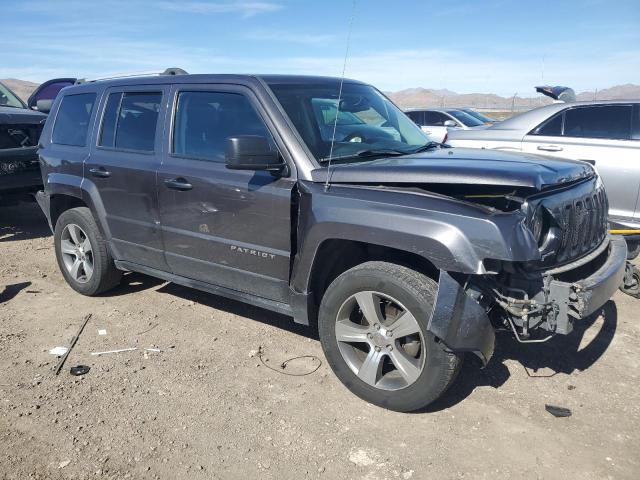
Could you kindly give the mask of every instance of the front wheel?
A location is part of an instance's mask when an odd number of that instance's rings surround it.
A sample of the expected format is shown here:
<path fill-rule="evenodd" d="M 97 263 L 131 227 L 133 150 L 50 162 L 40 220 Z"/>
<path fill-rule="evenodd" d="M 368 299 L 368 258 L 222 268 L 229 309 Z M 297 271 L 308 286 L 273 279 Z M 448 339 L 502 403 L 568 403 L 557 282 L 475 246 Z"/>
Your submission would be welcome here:
<path fill-rule="evenodd" d="M 437 290 L 436 282 L 422 274 L 405 267 L 385 262 L 367 262 L 343 273 L 327 289 L 321 303 L 319 315 L 319 333 L 325 356 L 336 375 L 351 391 L 366 401 L 395 411 L 411 411 L 419 409 L 439 398 L 453 381 L 461 364 L 461 358 L 448 350 L 427 329 Z"/>

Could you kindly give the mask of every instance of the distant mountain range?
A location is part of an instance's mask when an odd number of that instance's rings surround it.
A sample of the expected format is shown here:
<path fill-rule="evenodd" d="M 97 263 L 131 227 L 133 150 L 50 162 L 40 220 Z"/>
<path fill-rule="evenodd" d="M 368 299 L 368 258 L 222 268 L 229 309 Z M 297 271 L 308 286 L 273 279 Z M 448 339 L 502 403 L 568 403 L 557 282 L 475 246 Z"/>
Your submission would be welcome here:
<path fill-rule="evenodd" d="M 530 97 L 503 97 L 493 94 L 477 93 L 461 94 L 445 89 L 431 89 L 419 87 L 406 89 L 394 92 L 385 92 L 389 97 L 402 108 L 420 107 L 471 107 L 501 110 L 509 110 L 514 106 L 517 111 L 551 103 L 551 99 L 542 95 L 538 95 Z M 611 87 L 603 90 L 582 92 L 577 94 L 577 100 L 632 100 L 640 100 L 640 85 L 626 84 Z M 3 79 L 0 80 L 26 101 L 30 94 L 39 84 L 17 79 Z"/>
<path fill-rule="evenodd" d="M 553 99 L 540 95 L 529 97 L 503 97 L 493 94 L 475 93 L 461 94 L 445 89 L 410 88 L 394 92 L 385 92 L 389 97 L 402 108 L 421 107 L 471 107 L 493 109 L 511 109 L 513 105 L 517 109 L 526 109 L 551 103 Z M 576 95 L 578 100 L 632 100 L 640 100 L 640 85 L 628 84 L 611 87 L 603 90 L 582 92 Z"/>

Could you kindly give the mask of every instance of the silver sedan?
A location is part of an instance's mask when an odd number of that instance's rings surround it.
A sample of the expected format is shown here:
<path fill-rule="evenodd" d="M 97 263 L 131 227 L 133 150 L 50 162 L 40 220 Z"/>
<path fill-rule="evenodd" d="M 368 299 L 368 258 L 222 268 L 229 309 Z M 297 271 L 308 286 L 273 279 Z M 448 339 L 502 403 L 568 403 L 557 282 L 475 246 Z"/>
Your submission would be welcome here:
<path fill-rule="evenodd" d="M 448 143 L 453 146 L 519 151 L 585 161 L 595 166 L 605 185 L 610 203 L 609 215 L 613 224 L 619 228 L 640 229 L 640 101 L 601 101 L 589 102 L 556 103 L 526 112 L 483 130 L 462 130 L 449 132 Z"/>

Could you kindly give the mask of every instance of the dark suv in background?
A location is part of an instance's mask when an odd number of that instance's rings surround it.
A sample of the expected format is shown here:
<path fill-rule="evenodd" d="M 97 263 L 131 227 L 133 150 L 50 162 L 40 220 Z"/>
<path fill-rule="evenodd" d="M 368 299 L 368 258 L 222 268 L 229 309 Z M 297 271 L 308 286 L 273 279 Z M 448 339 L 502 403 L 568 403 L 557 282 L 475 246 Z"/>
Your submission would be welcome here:
<path fill-rule="evenodd" d="M 372 403 L 403 412 L 420 408 L 438 398 L 454 380 L 466 351 L 488 362 L 494 350 L 494 327 L 508 327 L 520 342 L 535 342 L 571 332 L 573 323 L 601 308 L 621 283 L 627 253 L 624 239 L 607 234 L 607 195 L 590 164 L 532 157 L 493 151 L 443 148 L 426 137 L 416 125 L 374 87 L 355 81 L 321 77 L 224 75 L 169 75 L 81 83 L 62 92 L 55 102 L 41 138 L 40 158 L 45 189 L 37 198 L 54 232 L 55 253 L 62 273 L 73 290 L 92 296 L 116 286 L 123 271 L 136 271 L 290 315 L 298 323 L 317 325 L 323 349 L 334 372 L 350 390 Z M 332 113 L 336 135 L 326 135 Z"/>
<path fill-rule="evenodd" d="M 37 153 L 37 147 L 40 135 L 48 112 L 53 101 L 61 89 L 74 83 L 76 79 L 55 79 L 44 83 L 37 88 L 25 103 L 7 86 L 0 82 L 0 207 L 24 198 L 42 188 L 42 178 L 39 167 Z"/>

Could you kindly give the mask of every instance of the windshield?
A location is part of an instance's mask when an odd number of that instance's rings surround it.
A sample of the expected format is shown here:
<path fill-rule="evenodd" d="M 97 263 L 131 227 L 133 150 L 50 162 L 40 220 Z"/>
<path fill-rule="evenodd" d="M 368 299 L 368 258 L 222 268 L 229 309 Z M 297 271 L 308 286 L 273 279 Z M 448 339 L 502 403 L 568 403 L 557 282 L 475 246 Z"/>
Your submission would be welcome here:
<path fill-rule="evenodd" d="M 447 112 L 457 120 L 464 124 L 464 125 L 468 127 L 472 127 L 482 125 L 485 123 L 463 111 L 457 110 L 451 110 Z"/>
<path fill-rule="evenodd" d="M 481 113 L 471 109 L 465 109 L 464 112 L 471 116 L 472 116 L 485 123 L 491 123 L 495 122 L 495 120 Z"/>
<path fill-rule="evenodd" d="M 25 107 L 21 100 L 10 90 L 4 85 L 0 82 L 0 106 L 5 106 L 19 108 L 25 108 Z"/>
<path fill-rule="evenodd" d="M 367 85 L 344 83 L 339 106 L 337 85 L 327 84 L 270 84 L 271 88 L 309 149 L 320 163 L 328 161 L 330 153 L 336 115 L 338 113 L 332 158 L 344 160 L 368 159 L 376 155 L 411 153 L 429 144 L 429 139 L 410 119 L 373 87 Z"/>

